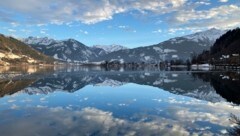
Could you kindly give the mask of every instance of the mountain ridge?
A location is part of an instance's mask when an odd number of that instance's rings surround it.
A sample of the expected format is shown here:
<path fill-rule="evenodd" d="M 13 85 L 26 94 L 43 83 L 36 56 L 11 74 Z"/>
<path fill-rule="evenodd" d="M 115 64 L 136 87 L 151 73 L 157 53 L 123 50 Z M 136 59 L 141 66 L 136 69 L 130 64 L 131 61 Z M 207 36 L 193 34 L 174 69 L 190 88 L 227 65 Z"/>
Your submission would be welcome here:
<path fill-rule="evenodd" d="M 126 63 L 133 62 L 157 63 L 166 61 L 177 60 L 184 60 L 182 61 L 190 60 L 193 55 L 201 53 L 204 50 L 208 50 L 214 44 L 215 40 L 223 34 L 226 32 L 224 31 L 215 29 L 211 29 L 201 32 L 200 32 L 193 34 L 180 37 L 172 38 L 166 41 L 153 45 L 135 48 L 126 50 L 122 50 L 112 53 L 96 58 L 92 61 L 108 60 L 106 61 L 117 61 L 115 60 L 121 61 L 128 62 Z M 205 39 L 211 34 L 215 34 L 209 39 Z"/>
<path fill-rule="evenodd" d="M 127 62 L 125 63 L 133 62 L 156 63 L 173 60 L 184 60 L 182 61 L 190 60 L 193 55 L 201 53 L 204 50 L 208 50 L 214 44 L 215 40 L 225 33 L 225 30 L 220 30 L 213 28 L 208 30 L 180 37 L 172 38 L 154 45 L 140 47 L 129 49 L 123 46 L 115 45 L 110 46 L 96 45 L 91 47 L 85 45 L 78 41 L 73 39 L 63 40 L 55 40 L 46 38 L 39 39 L 35 39 L 30 37 L 23 40 L 26 43 L 37 50 L 45 54 L 53 57 L 56 59 L 63 60 L 69 62 L 91 63 L 92 62 L 114 61 Z M 77 50 L 77 46 L 79 46 Z"/>

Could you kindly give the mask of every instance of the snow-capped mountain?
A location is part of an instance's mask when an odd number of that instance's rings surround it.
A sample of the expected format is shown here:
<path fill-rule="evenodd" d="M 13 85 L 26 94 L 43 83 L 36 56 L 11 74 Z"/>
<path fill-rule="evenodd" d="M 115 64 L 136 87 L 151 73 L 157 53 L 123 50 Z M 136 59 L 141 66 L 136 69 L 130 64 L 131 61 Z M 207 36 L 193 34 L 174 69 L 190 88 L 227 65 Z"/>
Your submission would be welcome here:
<path fill-rule="evenodd" d="M 102 49 L 106 52 L 106 54 L 117 51 L 122 50 L 128 49 L 129 48 L 120 45 L 116 45 L 114 44 L 112 45 L 95 45 L 91 48 L 95 48 Z"/>
<path fill-rule="evenodd" d="M 49 56 L 51 56 L 55 58 L 56 59 L 65 61 L 70 62 L 79 62 L 86 63 L 93 59 L 99 57 L 97 56 L 102 56 L 113 52 L 116 51 L 127 49 L 126 47 L 118 45 L 111 45 L 107 46 L 103 45 L 98 45 L 91 47 L 89 47 L 73 39 L 61 40 L 56 40 L 46 37 L 41 38 L 33 37 L 29 37 L 25 39 L 23 39 L 23 42 L 29 45 L 39 51 Z"/>
<path fill-rule="evenodd" d="M 70 62 L 88 62 L 89 59 L 93 57 L 96 57 L 96 55 L 91 49 L 91 48 L 73 39 L 70 39 L 58 41 L 56 40 L 50 39 L 46 37 L 42 38 L 30 37 L 23 40 L 23 42 L 24 42 L 37 50 L 49 56 L 51 56 L 55 58 L 56 59 L 65 61 Z"/>
<path fill-rule="evenodd" d="M 182 37 L 193 41 L 199 42 L 200 41 L 210 40 L 208 41 L 212 42 L 215 42 L 216 40 L 217 39 L 222 35 L 228 31 L 225 31 L 221 30 L 214 28 L 201 32 L 197 32 L 197 33 L 185 36 Z"/>
<path fill-rule="evenodd" d="M 175 60 L 180 59 L 184 61 L 191 58 L 192 55 L 201 53 L 204 50 L 209 50 L 211 46 L 212 46 L 216 39 L 226 32 L 226 31 L 219 30 L 215 29 L 211 29 L 202 32 L 198 32 L 190 35 L 179 37 L 173 38 L 155 45 L 122 50 L 107 54 L 94 59 L 93 61 L 98 61 L 105 60 L 109 61 L 116 60 L 127 62 L 139 62 L 156 63 L 167 60 L 169 61 L 171 60 Z"/>

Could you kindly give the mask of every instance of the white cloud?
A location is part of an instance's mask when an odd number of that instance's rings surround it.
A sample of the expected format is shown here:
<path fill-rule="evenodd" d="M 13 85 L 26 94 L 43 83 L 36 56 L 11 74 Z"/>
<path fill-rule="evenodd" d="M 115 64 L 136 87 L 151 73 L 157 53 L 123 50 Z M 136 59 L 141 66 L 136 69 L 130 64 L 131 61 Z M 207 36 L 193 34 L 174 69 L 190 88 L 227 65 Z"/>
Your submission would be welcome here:
<path fill-rule="evenodd" d="M 44 26 L 46 26 L 46 24 L 40 24 L 42 23 L 36 25 L 39 27 Z"/>
<path fill-rule="evenodd" d="M 11 103 L 15 102 L 16 100 L 13 99 L 9 99 L 8 102 Z"/>
<path fill-rule="evenodd" d="M 118 28 L 126 29 L 127 27 L 128 26 L 121 25 L 117 27 L 120 27 Z"/>
<path fill-rule="evenodd" d="M 13 29 L 8 29 L 8 31 L 13 33 L 17 31 Z"/>
<path fill-rule="evenodd" d="M 219 0 L 219 2 L 228 2 L 228 0 Z"/>
<path fill-rule="evenodd" d="M 87 35 L 88 33 L 88 31 L 80 30 L 80 32 Z"/>
<path fill-rule="evenodd" d="M 26 33 L 28 34 L 32 32 L 32 30 L 26 29 L 20 29 L 21 32 Z"/>
<path fill-rule="evenodd" d="M 9 108 L 12 109 L 18 109 L 20 107 L 18 106 L 15 104 L 14 104 Z"/>
<path fill-rule="evenodd" d="M 19 23 L 13 22 L 9 24 L 13 25 L 11 26 L 14 27 L 20 26 L 19 25 Z"/>
<path fill-rule="evenodd" d="M 27 135 L 35 134 L 42 135 L 53 135 L 66 134 L 67 131 L 69 135 L 83 135 L 87 134 L 92 135 L 95 131 L 99 135 L 116 135 L 120 133 L 124 135 L 193 135 L 193 133 L 197 135 L 219 135 L 226 132 L 224 128 L 231 126 L 231 122 L 228 121 L 229 113 L 239 114 L 239 107 L 233 107 L 227 103 L 222 102 L 220 103 L 208 103 L 193 99 L 192 101 L 184 100 L 180 101 L 174 98 L 166 100 L 162 99 L 160 100 L 170 104 L 164 110 L 160 108 L 159 110 L 160 114 L 159 115 L 140 113 L 133 114 L 129 119 L 134 118 L 139 119 L 135 121 L 129 120 L 123 117 L 121 118 L 115 117 L 113 113 L 108 111 L 105 111 L 91 107 L 87 107 L 80 110 L 72 110 L 71 106 L 67 106 L 67 108 L 61 107 L 50 108 L 43 106 L 31 107 L 28 114 L 32 114 L 35 116 L 29 116 L 27 120 L 24 118 L 14 118 L 14 120 L 8 120 L 5 125 L 0 128 L 1 134 L 6 135 L 14 135 L 12 134 Z M 12 114 L 4 114 L 4 118 L 12 118 Z M 12 109 L 20 108 L 13 104 Z M 32 128 L 25 131 L 21 131 L 27 127 Z M 212 130 L 211 126 L 219 126 Z M 204 124 L 199 123 L 204 121 Z"/>
<path fill-rule="evenodd" d="M 49 35 L 47 33 L 48 29 L 41 29 L 40 32 L 42 34 Z"/>
<path fill-rule="evenodd" d="M 158 22 L 157 20 L 155 24 L 160 24 L 164 22 L 162 20 L 158 20 Z"/>
<path fill-rule="evenodd" d="M 183 34 L 184 35 L 186 31 L 189 31 L 193 33 L 199 32 L 203 30 L 205 28 L 191 27 L 181 27 L 183 28 L 179 27 L 175 27 L 177 28 L 169 28 L 167 31 L 167 33 L 172 35 L 177 34 Z"/>
<path fill-rule="evenodd" d="M 152 32 L 155 33 L 162 33 L 162 30 L 160 29 L 157 30 Z"/>
<path fill-rule="evenodd" d="M 208 5 L 212 4 L 208 1 L 199 1 L 197 2 L 196 3 L 196 4 L 201 5 Z"/>
<path fill-rule="evenodd" d="M 116 14 L 125 13 L 132 13 L 132 11 L 136 11 L 140 14 L 146 16 L 160 16 L 166 14 L 168 15 L 162 18 L 159 17 L 160 20 L 155 23 L 156 25 L 167 22 L 170 28 L 176 29 L 177 28 L 184 28 L 182 29 L 190 28 L 198 30 L 215 27 L 216 28 L 226 29 L 227 28 L 232 28 L 240 25 L 240 18 L 238 14 L 240 11 L 240 7 L 237 5 L 224 5 L 218 6 L 211 4 L 210 0 L 193 1 L 189 0 L 130 0 L 87 0 L 89 1 L 83 0 L 60 0 L 62 1 L 54 0 L 43 0 L 39 1 L 33 0 L 25 0 L 24 2 L 16 0 L 8 0 L 0 4 L 0 20 L 7 22 L 15 22 L 11 25 L 16 27 L 22 23 L 34 24 L 40 27 L 44 25 L 51 24 L 55 24 L 60 25 L 65 24 L 70 27 L 74 26 L 74 22 L 81 22 L 87 24 L 93 24 L 104 21 L 113 19 Z M 126 26 L 117 26 L 125 30 L 126 31 L 135 32 L 137 31 Z M 228 2 L 228 0 L 219 0 L 219 2 Z M 205 6 L 204 10 L 201 8 L 197 8 L 201 6 Z M 18 13 L 18 18 L 16 18 L 16 13 Z M 83 32 L 86 34 L 89 32 Z"/>
<path fill-rule="evenodd" d="M 129 26 L 121 25 L 119 26 L 118 27 L 118 28 L 123 30 L 127 32 L 132 32 L 136 33 L 137 31 Z"/>
<path fill-rule="evenodd" d="M 42 30 L 40 32 L 41 34 L 45 34 L 46 32 Z"/>
<path fill-rule="evenodd" d="M 28 116 L 27 120 L 23 118 L 14 118 L 14 120 L 9 120 L 7 125 L 0 128 L 1 134 L 6 135 L 12 135 L 16 134 L 23 135 L 34 135 L 32 134 L 41 135 L 62 135 L 67 133 L 69 135 L 92 135 L 97 133 L 97 135 L 117 135 L 121 134 L 128 135 L 181 135 L 185 135 L 187 136 L 191 134 L 185 129 L 181 123 L 166 119 L 157 117 L 154 118 L 157 120 L 149 121 L 145 122 L 144 119 L 139 121 L 133 122 L 123 119 L 114 117 L 112 112 L 109 112 L 90 107 L 84 108 L 79 111 L 66 110 L 61 107 L 52 108 L 48 108 L 44 106 L 37 106 L 39 107 L 34 109 L 39 112 L 34 112 L 34 116 Z M 21 131 L 26 128 L 32 128 L 25 131 Z M 6 117 L 11 115 L 9 113 Z M 142 117 L 139 115 L 135 115 L 137 116 Z"/>

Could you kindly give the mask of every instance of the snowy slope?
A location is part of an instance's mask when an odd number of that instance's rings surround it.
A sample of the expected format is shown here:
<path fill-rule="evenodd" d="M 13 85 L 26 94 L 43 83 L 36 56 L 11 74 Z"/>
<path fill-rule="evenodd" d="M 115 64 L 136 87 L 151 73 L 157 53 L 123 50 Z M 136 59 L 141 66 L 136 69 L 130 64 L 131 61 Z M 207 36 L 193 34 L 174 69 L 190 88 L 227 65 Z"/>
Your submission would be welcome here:
<path fill-rule="evenodd" d="M 55 58 L 56 59 L 65 61 L 70 62 L 88 62 L 89 59 L 93 57 L 96 57 L 96 55 L 91 49 L 91 48 L 81 43 L 76 40 L 72 39 L 63 40 L 59 41 L 47 38 L 47 37 L 42 38 L 30 37 L 23 40 L 24 42 L 37 50 L 49 56 L 51 56 Z"/>
<path fill-rule="evenodd" d="M 217 38 L 218 38 L 222 35 L 228 31 L 219 30 L 214 28 L 201 32 L 197 32 L 197 33 L 185 36 L 182 37 L 196 42 L 207 40 L 208 40 L 212 42 L 215 42 Z"/>

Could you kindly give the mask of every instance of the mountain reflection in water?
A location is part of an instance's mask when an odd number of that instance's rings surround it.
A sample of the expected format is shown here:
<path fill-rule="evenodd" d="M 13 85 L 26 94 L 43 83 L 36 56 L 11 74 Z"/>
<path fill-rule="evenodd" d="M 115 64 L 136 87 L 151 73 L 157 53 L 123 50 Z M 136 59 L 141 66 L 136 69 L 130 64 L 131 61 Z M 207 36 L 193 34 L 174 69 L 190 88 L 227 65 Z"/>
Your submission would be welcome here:
<path fill-rule="evenodd" d="M 239 72 L 187 71 L 161 71 L 150 68 L 137 70 L 131 69 L 106 70 L 105 68 L 97 67 L 78 67 L 44 67 L 6 68 L 1 70 L 0 79 L 0 132 L 5 135 L 73 135 L 162 135 L 166 134 L 173 135 L 192 135 L 196 134 L 217 135 L 222 135 L 227 134 L 227 132 L 233 124 L 228 120 L 231 114 L 240 115 L 240 95 Z"/>

